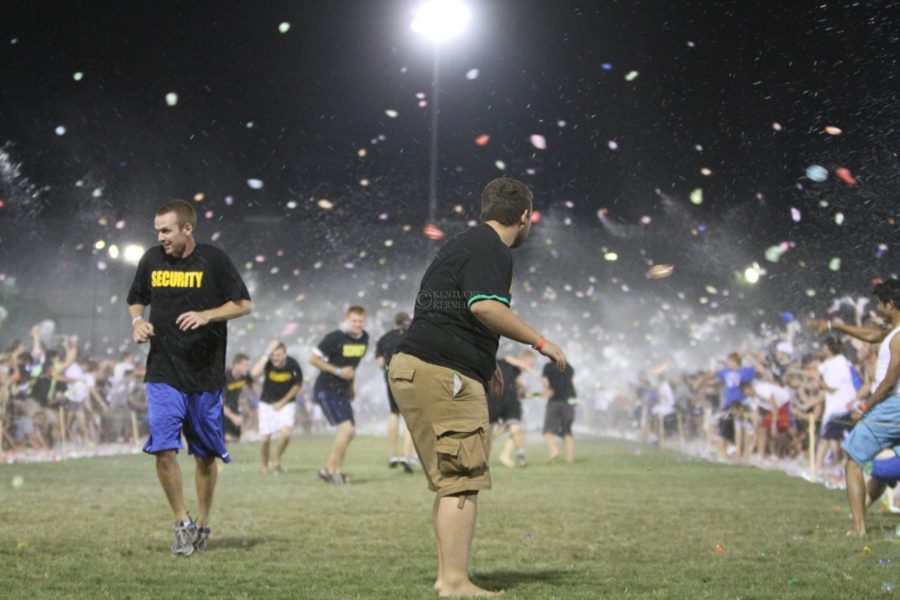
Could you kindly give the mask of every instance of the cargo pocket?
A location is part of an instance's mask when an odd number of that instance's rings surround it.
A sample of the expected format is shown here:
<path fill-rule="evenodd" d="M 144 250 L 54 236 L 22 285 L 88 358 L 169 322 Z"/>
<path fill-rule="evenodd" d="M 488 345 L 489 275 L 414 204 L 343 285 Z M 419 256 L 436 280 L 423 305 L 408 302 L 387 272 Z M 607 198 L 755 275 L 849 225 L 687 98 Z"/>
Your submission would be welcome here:
<path fill-rule="evenodd" d="M 401 366 L 403 367 L 390 368 L 388 374 L 389 380 L 391 384 L 395 384 L 399 383 L 404 384 L 411 384 L 414 379 L 416 368 L 414 367 L 409 367 Z"/>
<path fill-rule="evenodd" d="M 487 468 L 485 431 L 481 426 L 475 425 L 470 421 L 446 421 L 433 424 L 434 433 L 437 439 L 435 447 L 438 459 L 438 468 L 443 476 L 463 476 L 476 477 L 485 473 Z"/>

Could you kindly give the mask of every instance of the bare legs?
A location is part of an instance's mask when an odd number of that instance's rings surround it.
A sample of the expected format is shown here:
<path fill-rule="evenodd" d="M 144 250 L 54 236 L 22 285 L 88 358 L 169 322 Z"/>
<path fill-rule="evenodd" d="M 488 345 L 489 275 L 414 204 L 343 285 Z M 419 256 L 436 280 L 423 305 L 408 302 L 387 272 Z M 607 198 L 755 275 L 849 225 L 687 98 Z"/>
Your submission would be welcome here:
<path fill-rule="evenodd" d="M 337 428 L 337 433 L 330 454 L 326 463 L 326 470 L 333 474 L 342 472 L 345 457 L 347 449 L 350 443 L 355 436 L 355 428 L 352 422 L 348 420 L 339 424 Z"/>
<path fill-rule="evenodd" d="M 173 449 L 156 453 L 156 467 L 159 480 L 177 520 L 184 522 L 190 519 L 184 505 L 182 474 L 177 461 L 177 454 Z M 204 458 L 196 457 L 195 483 L 198 499 L 198 514 L 197 523 L 201 526 L 208 525 L 218 473 L 214 458 L 208 457 Z"/>
<path fill-rule="evenodd" d="M 557 460 L 559 456 L 559 448 L 556 441 L 556 435 L 549 433 L 545 433 L 544 436 L 545 443 L 547 444 L 550 454 L 549 458 L 546 460 L 547 464 L 551 464 Z"/>
<path fill-rule="evenodd" d="M 277 442 L 275 456 L 272 462 L 273 468 L 277 474 L 281 469 L 281 459 L 291 439 L 292 429 L 291 427 L 282 427 L 279 432 L 279 438 Z"/>
<path fill-rule="evenodd" d="M 215 488 L 216 487 L 218 472 L 214 458 L 204 458 L 196 457 L 195 484 L 198 500 L 198 511 L 197 522 L 198 526 L 208 526 Z"/>
<path fill-rule="evenodd" d="M 173 450 L 166 450 L 156 454 L 156 463 L 157 475 L 172 509 L 177 519 L 183 522 L 188 520 L 188 515 L 185 509 L 183 495 L 183 484 L 181 472 L 177 462 L 176 452 Z"/>
<path fill-rule="evenodd" d="M 863 536 L 866 532 L 865 520 L 866 498 L 866 487 L 863 474 L 862 467 L 852 459 L 848 458 L 845 468 L 845 477 L 847 488 L 848 499 L 850 507 L 852 519 L 852 529 L 849 533 L 856 536 Z"/>
<path fill-rule="evenodd" d="M 270 453 L 271 435 L 264 435 L 260 437 L 261 462 L 260 473 L 265 475 L 269 473 L 269 461 Z"/>
<path fill-rule="evenodd" d="M 477 510 L 477 494 L 470 494 L 462 496 L 448 496 L 436 498 L 433 510 L 433 517 L 438 555 L 438 575 L 435 585 L 440 597 L 496 597 L 501 592 L 492 592 L 479 587 L 470 581 L 468 575 L 468 566 L 472 541 L 475 529 Z"/>

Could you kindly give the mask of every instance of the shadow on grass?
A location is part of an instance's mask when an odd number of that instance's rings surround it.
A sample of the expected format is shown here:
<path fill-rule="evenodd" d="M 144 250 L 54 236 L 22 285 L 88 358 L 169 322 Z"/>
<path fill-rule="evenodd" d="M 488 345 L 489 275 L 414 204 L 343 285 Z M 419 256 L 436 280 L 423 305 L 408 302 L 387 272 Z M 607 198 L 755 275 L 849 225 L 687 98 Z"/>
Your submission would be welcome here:
<path fill-rule="evenodd" d="M 207 552 L 214 552 L 219 549 L 244 549 L 248 550 L 258 545 L 268 543 L 272 540 L 262 537 L 224 537 L 211 540 Z"/>
<path fill-rule="evenodd" d="M 527 570 L 517 571 L 507 570 L 488 572 L 479 572 L 471 579 L 474 583 L 486 589 L 499 590 L 511 590 L 518 586 L 531 583 L 556 584 L 561 583 L 571 576 L 571 571 L 543 569 L 544 570 Z"/>

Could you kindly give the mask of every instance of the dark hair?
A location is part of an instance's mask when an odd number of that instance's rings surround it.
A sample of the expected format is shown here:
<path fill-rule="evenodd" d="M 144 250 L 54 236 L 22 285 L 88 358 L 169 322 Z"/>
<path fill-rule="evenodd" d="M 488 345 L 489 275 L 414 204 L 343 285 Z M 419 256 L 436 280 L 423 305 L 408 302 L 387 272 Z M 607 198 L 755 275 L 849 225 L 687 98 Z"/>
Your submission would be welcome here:
<path fill-rule="evenodd" d="M 366 316 L 366 311 L 362 306 L 354 305 L 347 308 L 346 315 L 348 316 L 351 314 L 356 314 Z"/>
<path fill-rule="evenodd" d="M 741 355 L 737 352 L 733 352 L 729 354 L 728 354 L 727 358 L 731 360 L 739 365 L 742 363 Z"/>
<path fill-rule="evenodd" d="M 482 192 L 481 209 L 481 218 L 483 222 L 490 221 L 496 221 L 505 226 L 516 225 L 524 212 L 531 214 L 533 194 L 526 185 L 512 178 L 498 178 L 488 183 Z"/>
<path fill-rule="evenodd" d="M 842 341 L 834 337 L 829 337 L 824 340 L 824 345 L 828 348 L 832 355 L 837 355 L 842 354 L 843 349 L 843 345 Z"/>
<path fill-rule="evenodd" d="M 900 309 L 900 280 L 894 279 L 890 279 L 875 286 L 872 293 L 878 300 L 885 304 L 892 304 L 895 308 Z"/>
<path fill-rule="evenodd" d="M 396 314 L 394 321 L 396 326 L 399 327 L 407 325 L 411 320 L 409 315 L 405 312 L 400 312 Z"/>
<path fill-rule="evenodd" d="M 246 354 L 242 353 L 238 353 L 234 355 L 232 363 L 234 365 L 236 365 L 246 360 L 249 360 L 249 356 Z"/>
<path fill-rule="evenodd" d="M 196 227 L 196 212 L 192 205 L 185 201 L 181 200 L 173 200 L 161 206 L 157 211 L 155 215 L 160 216 L 172 212 L 176 214 L 176 222 L 181 227 L 188 224 Z"/>

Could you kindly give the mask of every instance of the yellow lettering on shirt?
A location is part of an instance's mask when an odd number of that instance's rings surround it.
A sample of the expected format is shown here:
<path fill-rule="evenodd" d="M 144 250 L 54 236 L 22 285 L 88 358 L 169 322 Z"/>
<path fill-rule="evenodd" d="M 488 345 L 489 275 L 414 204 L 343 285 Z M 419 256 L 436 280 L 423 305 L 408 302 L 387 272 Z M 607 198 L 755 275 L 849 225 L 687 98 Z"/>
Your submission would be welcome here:
<path fill-rule="evenodd" d="M 291 372 L 287 371 L 284 372 L 280 371 L 270 371 L 268 377 L 269 380 L 278 383 L 284 383 L 292 380 L 293 377 Z"/>
<path fill-rule="evenodd" d="M 342 353 L 343 357 L 348 358 L 358 358 L 364 356 L 368 345 L 362 344 L 344 344 Z"/>
<path fill-rule="evenodd" d="M 151 280 L 150 285 L 154 288 L 164 287 L 179 288 L 202 288 L 203 272 L 191 272 L 160 270 L 156 270 L 151 273 Z"/>
<path fill-rule="evenodd" d="M 244 388 L 246 384 L 246 380 L 242 379 L 232 382 L 227 385 L 227 391 L 233 391 L 238 390 Z"/>

